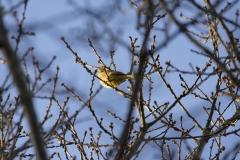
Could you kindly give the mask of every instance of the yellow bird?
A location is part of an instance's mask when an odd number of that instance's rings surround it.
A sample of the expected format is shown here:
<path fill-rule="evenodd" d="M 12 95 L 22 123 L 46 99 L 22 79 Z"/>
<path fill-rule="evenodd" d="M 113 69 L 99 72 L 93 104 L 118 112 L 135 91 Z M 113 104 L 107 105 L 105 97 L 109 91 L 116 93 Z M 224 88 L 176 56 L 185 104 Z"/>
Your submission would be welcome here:
<path fill-rule="evenodd" d="M 125 74 L 119 71 L 110 70 L 106 68 L 102 67 L 99 67 L 98 70 L 98 76 L 101 80 L 100 81 L 101 85 L 107 88 L 111 88 L 111 86 L 116 87 L 118 86 L 126 80 L 129 79 L 133 79 L 134 77 L 134 76 L 129 74 Z"/>

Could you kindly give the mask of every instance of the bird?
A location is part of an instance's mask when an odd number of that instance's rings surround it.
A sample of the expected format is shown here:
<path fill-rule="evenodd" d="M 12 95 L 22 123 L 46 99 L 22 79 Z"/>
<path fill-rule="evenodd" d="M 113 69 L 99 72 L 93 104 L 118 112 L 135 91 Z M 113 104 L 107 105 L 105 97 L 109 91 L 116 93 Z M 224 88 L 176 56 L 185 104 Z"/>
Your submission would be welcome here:
<path fill-rule="evenodd" d="M 126 80 L 129 79 L 134 79 L 134 76 L 130 74 L 125 74 L 119 71 L 109 70 L 111 69 L 106 68 L 101 66 L 101 67 L 98 68 L 98 77 L 100 78 L 99 80 L 101 85 L 107 88 L 112 88 L 112 87 L 116 88 L 117 87 Z"/>

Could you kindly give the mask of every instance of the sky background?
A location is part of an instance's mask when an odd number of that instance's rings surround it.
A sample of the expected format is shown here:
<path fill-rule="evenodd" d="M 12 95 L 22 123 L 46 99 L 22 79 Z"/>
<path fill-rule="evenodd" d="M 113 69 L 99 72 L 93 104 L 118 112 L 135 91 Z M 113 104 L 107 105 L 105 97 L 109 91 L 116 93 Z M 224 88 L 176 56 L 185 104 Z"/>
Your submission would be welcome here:
<path fill-rule="evenodd" d="M 119 2 L 117 6 L 114 5 L 115 1 L 100 0 L 96 1 L 92 0 L 83 0 L 79 1 L 69 0 L 29 0 L 27 7 L 26 16 L 23 26 L 24 30 L 34 32 L 36 36 L 23 36 L 19 46 L 18 56 L 21 57 L 30 47 L 34 47 L 34 54 L 39 63 L 42 68 L 50 62 L 53 56 L 57 57 L 49 69 L 42 75 L 42 83 L 55 74 L 56 66 L 60 68 L 57 86 L 57 93 L 65 93 L 57 96 L 60 104 L 62 104 L 67 96 L 71 97 L 67 106 L 69 109 L 69 115 L 73 114 L 82 104 L 75 99 L 60 86 L 61 82 L 65 84 L 84 100 L 87 100 L 92 77 L 85 70 L 81 65 L 74 63 L 75 57 L 66 47 L 59 37 L 64 37 L 67 42 L 83 61 L 94 66 L 98 66 L 97 59 L 88 43 L 87 38 L 90 38 L 98 53 L 106 64 L 110 64 L 110 57 L 108 53 L 111 50 L 115 50 L 115 62 L 118 70 L 127 73 L 130 68 L 130 58 L 131 56 L 129 35 L 133 38 L 139 38 L 136 44 L 141 45 L 143 36 L 142 31 L 136 29 L 136 8 L 130 5 L 127 0 Z M 160 55 L 160 60 L 163 66 L 170 59 L 172 64 L 182 70 L 192 71 L 188 64 L 190 63 L 202 69 L 205 65 L 208 59 L 202 56 L 194 54 L 191 50 L 198 50 L 198 48 L 186 38 L 183 34 L 179 34 L 165 46 L 154 53 Z M 107 129 L 110 122 L 114 122 L 114 132 L 119 136 L 121 132 L 123 124 L 112 117 L 105 110 L 109 110 L 113 113 L 117 113 L 120 117 L 125 118 L 130 102 L 111 89 L 102 88 L 97 96 L 92 100 L 92 106 L 99 118 L 104 117 L 103 124 Z M 202 125 L 204 125 L 207 117 L 202 110 L 202 106 L 209 107 L 209 104 L 197 99 L 190 95 L 181 101 Z M 172 103 L 174 99 L 158 76 L 155 74 L 151 76 L 154 82 L 152 96 L 152 101 L 156 100 L 160 104 L 168 101 Z M 162 31 L 168 28 L 170 34 L 174 33 L 177 28 L 173 23 L 168 22 L 169 18 L 163 18 L 157 23 L 152 31 L 148 44 L 149 48 L 153 35 L 157 35 L 155 46 L 162 44 L 167 36 Z M 79 127 L 77 127 L 79 136 L 81 138 L 85 130 L 92 126 L 95 138 L 100 130 L 88 109 L 84 108 L 78 119 Z M 180 7 L 173 13 L 176 15 L 183 14 L 193 18 L 198 16 L 198 12 L 186 2 L 182 2 Z M 177 73 L 170 73 L 165 77 L 179 96 L 183 90 L 180 84 L 181 82 Z M 9 37 L 17 34 L 16 21 L 11 14 L 7 14 L 4 18 L 5 26 L 8 30 Z M 44 115 L 48 100 L 42 100 L 34 99 L 35 109 L 37 113 L 40 122 Z M 149 144 L 143 151 L 138 159 L 145 159 L 154 156 L 157 152 L 153 144 Z M 215 90 L 215 86 L 216 78 L 209 78 L 209 82 L 201 86 L 204 91 L 209 94 Z M 177 104 L 171 112 L 177 121 L 182 115 L 184 122 L 186 114 Z M 51 124 L 59 113 L 59 109 L 56 105 L 51 111 L 53 115 L 52 119 L 47 123 L 46 129 L 50 129 Z M 6 9 L 16 3 L 14 0 L 2 0 L 0 2 Z M 228 17 L 233 17 L 237 8 L 239 9 L 240 2 L 228 12 L 224 14 Z M 182 75 L 188 83 L 192 84 L 197 77 L 194 75 Z M 203 27 L 188 27 L 191 31 L 207 33 L 207 29 Z M 51 85 L 50 85 L 38 93 L 50 96 Z M 126 92 L 130 82 L 125 82 L 118 87 Z M 23 8 L 22 6 L 17 9 L 17 17 L 21 19 Z M 101 85 L 96 79 L 92 90 L 96 91 Z M 195 125 L 190 121 L 185 121 L 184 126 L 187 128 Z M 103 136 L 99 143 L 111 142 L 108 138 Z M 78 155 L 78 151 L 75 146 L 70 148 L 73 154 Z M 148 83 L 144 80 L 144 92 L 148 93 Z M 7 69 L 1 66 L 1 72 L 7 75 Z M 223 96 L 222 103 L 229 101 L 231 99 Z M 200 135 L 200 131 L 196 128 L 193 132 L 196 135 Z M 173 132 L 167 136 L 179 136 L 177 132 Z M 229 117 L 234 113 L 234 109 L 229 109 Z M 186 20 L 179 17 L 179 22 L 187 22 Z M 212 50 L 210 40 L 206 45 Z M 9 38 L 14 48 L 15 42 Z M 52 150 L 62 152 L 61 148 Z M 225 54 L 223 50 L 220 50 L 220 54 Z M 4 79 L 0 77 L 0 85 Z M 188 152 L 183 151 L 183 156 Z M 236 35 L 240 35 L 239 29 Z M 197 17 L 203 20 L 204 17 Z M 168 144 L 174 147 L 173 143 Z M 194 142 L 191 147 L 195 147 Z M 117 39 L 115 42 L 113 36 Z M 138 114 L 134 112 L 135 117 Z M 49 154 L 53 151 L 48 151 Z M 29 57 L 29 64 L 31 60 Z"/>

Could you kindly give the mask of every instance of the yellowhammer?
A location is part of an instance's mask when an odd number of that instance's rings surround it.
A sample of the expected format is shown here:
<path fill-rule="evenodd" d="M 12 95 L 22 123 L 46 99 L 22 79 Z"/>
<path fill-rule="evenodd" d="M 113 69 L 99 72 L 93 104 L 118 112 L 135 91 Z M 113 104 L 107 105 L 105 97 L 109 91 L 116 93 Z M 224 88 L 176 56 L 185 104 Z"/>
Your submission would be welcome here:
<path fill-rule="evenodd" d="M 111 88 L 111 86 L 116 87 L 126 80 L 129 79 L 133 79 L 134 77 L 133 75 L 125 74 L 119 71 L 110 70 L 106 68 L 102 67 L 99 67 L 98 70 L 98 76 L 101 80 L 100 81 L 101 85 L 102 85 L 107 88 Z"/>

